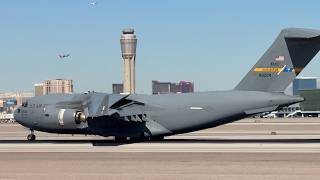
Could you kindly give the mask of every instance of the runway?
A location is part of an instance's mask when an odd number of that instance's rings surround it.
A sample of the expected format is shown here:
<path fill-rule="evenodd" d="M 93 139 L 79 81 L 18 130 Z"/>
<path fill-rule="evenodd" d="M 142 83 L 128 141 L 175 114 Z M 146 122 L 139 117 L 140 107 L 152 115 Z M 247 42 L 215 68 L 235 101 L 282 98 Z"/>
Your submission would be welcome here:
<path fill-rule="evenodd" d="M 38 132 L 36 132 L 37 137 L 37 141 L 33 142 L 26 141 L 26 135 L 30 132 L 17 124 L 4 124 L 0 125 L 0 152 L 258 152 L 286 152 L 295 153 L 293 152 L 315 153 L 320 152 L 320 119 L 315 119 L 248 119 L 218 127 L 196 132 L 166 137 L 164 141 L 156 142 L 126 143 L 115 143 L 112 138 L 107 138 L 98 136 L 68 135 L 61 135 Z"/>
<path fill-rule="evenodd" d="M 0 124 L 0 179 L 102 179 L 184 179 L 241 179 L 288 179 L 292 180 L 299 179 L 319 179 L 320 171 L 320 119 L 314 119 L 248 119 L 219 127 L 191 133 L 167 137 L 164 141 L 152 142 L 130 143 L 124 144 L 116 143 L 110 138 L 95 136 L 82 136 L 60 135 L 36 132 L 38 141 L 33 142 L 26 141 L 26 135 L 30 132 L 18 125 Z"/>
<path fill-rule="evenodd" d="M 216 179 L 229 180 L 233 179 L 240 180 L 268 180 L 272 179 L 281 180 L 299 180 L 303 179 L 314 180 L 319 180 L 320 158 L 318 154 L 292 153 L 189 153 L 119 153 L 113 152 L 111 153 L 0 153 L 0 179 L 10 179 L 36 180 L 34 179 L 49 180 L 53 179 L 66 180 L 100 180 L 104 179 L 113 180 L 124 180 L 131 179 L 154 180 L 173 179 L 194 180 L 199 179 L 203 180 Z"/>

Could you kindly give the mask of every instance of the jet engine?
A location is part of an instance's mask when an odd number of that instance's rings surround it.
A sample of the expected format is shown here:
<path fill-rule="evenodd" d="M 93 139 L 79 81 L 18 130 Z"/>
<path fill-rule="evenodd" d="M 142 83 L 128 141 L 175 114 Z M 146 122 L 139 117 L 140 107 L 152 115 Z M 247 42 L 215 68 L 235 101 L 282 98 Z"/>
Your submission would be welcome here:
<path fill-rule="evenodd" d="M 59 125 L 65 128 L 69 128 L 72 129 L 77 128 L 78 125 L 86 122 L 87 118 L 84 112 L 81 111 L 76 109 L 55 109 L 54 111 L 49 114 L 48 115 L 52 123 L 52 120 L 58 122 Z"/>
<path fill-rule="evenodd" d="M 78 110 L 72 109 L 60 109 L 58 115 L 58 120 L 60 125 L 64 125 L 79 124 L 86 121 L 86 117 L 84 113 Z"/>

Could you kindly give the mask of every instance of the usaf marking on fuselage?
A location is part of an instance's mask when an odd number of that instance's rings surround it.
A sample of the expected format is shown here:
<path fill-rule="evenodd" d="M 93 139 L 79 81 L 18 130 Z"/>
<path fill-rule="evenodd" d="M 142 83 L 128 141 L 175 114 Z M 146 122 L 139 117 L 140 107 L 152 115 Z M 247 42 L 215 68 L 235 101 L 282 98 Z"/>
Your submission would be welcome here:
<path fill-rule="evenodd" d="M 114 136 L 117 141 L 128 139 L 134 140 L 161 139 L 166 136 L 209 128 L 232 122 L 259 113 L 273 111 L 292 104 L 303 101 L 304 98 L 285 95 L 283 92 L 292 81 L 313 58 L 318 52 L 320 48 L 320 31 L 307 29 L 287 28 L 282 31 L 272 45 L 235 88 L 229 91 L 204 92 L 180 94 L 146 95 L 131 94 L 127 95 L 121 95 L 91 92 L 83 94 L 60 94 L 35 97 L 26 102 L 13 113 L 17 122 L 30 129 L 32 133 L 28 135 L 28 140 L 35 140 L 34 130 L 54 133 L 77 134 L 91 134 L 103 136 Z"/>

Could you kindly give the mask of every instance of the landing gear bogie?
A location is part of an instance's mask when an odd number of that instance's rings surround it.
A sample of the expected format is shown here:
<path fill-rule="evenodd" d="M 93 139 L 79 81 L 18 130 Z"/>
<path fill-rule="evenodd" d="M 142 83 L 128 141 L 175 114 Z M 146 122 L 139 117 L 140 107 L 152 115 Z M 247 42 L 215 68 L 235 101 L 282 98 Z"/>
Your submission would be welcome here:
<path fill-rule="evenodd" d="M 36 138 L 37 137 L 33 134 L 29 134 L 27 137 L 27 140 L 30 141 L 34 141 Z"/>
<path fill-rule="evenodd" d="M 117 136 L 115 136 L 115 142 L 117 142 L 122 143 L 127 141 L 127 137 Z"/>
<path fill-rule="evenodd" d="M 31 130 L 31 132 L 27 137 L 28 142 L 29 141 L 33 141 L 36 140 L 36 137 L 33 130 Z"/>
<path fill-rule="evenodd" d="M 163 141 L 164 140 L 164 136 L 152 136 L 151 138 L 150 136 L 150 141 Z"/>

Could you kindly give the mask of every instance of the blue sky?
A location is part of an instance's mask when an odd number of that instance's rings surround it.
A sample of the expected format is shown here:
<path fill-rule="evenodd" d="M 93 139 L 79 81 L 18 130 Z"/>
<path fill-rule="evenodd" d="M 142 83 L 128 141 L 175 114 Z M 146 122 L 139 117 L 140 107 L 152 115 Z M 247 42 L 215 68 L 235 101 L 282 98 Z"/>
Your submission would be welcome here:
<path fill-rule="evenodd" d="M 89 0 L 32 0 L 27 1 L 9 0 L 0 2 L 0 60 L 1 66 L 0 92 L 15 91 L 33 91 L 33 84 L 49 79 L 61 78 L 74 79 L 75 91 L 80 92 L 91 90 L 106 92 L 111 92 L 111 83 L 122 81 L 122 66 L 119 40 L 122 28 L 133 27 L 136 31 L 138 42 L 136 69 L 137 93 L 151 93 L 151 80 L 170 81 L 188 80 L 194 81 L 196 91 L 218 90 L 231 89 L 238 83 L 271 44 L 282 28 L 287 27 L 300 27 L 320 29 L 320 1 L 276 0 L 255 1 L 251 0 L 236 1 L 228 0 L 218 1 L 206 0 L 163 0 L 159 1 L 141 0 L 134 1 L 130 0 L 105 1 L 99 0 L 96 6 L 91 6 Z M 320 58 L 318 54 L 301 75 L 320 77 Z M 72 57 L 61 61 L 57 56 L 62 53 L 70 53 Z"/>

